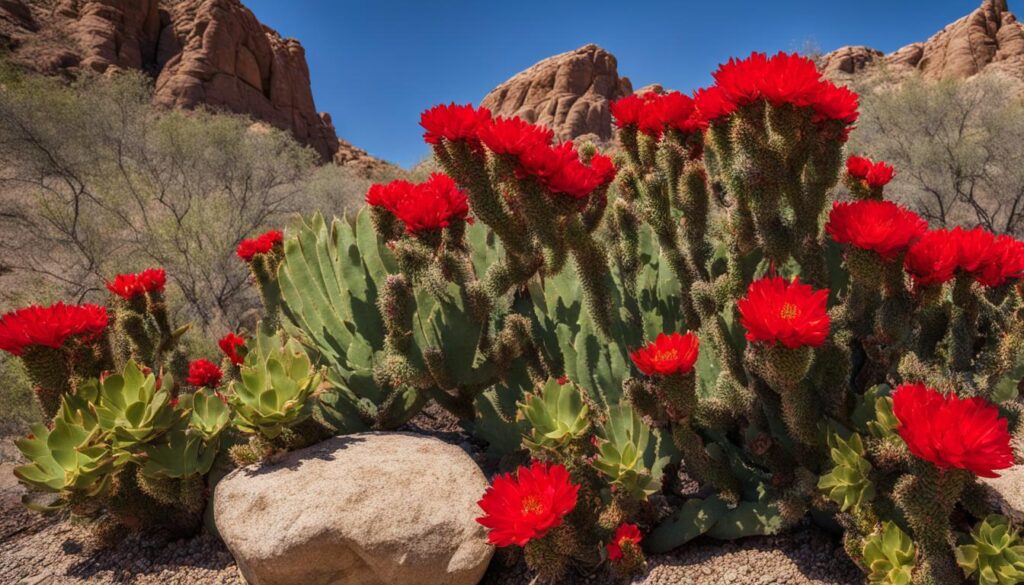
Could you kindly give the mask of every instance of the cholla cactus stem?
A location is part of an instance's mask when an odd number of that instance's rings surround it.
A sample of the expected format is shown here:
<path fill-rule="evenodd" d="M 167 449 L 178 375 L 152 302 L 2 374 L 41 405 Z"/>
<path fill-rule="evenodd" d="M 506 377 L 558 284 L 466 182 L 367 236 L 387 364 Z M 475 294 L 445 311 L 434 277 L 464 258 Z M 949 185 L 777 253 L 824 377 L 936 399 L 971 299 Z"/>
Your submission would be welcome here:
<path fill-rule="evenodd" d="M 604 252 L 591 234 L 587 233 L 579 218 L 573 217 L 567 222 L 566 234 L 571 252 L 575 262 L 587 309 L 599 333 L 606 338 L 610 336 L 611 328 L 611 300 L 609 294 L 609 278 L 608 267 Z"/>
<path fill-rule="evenodd" d="M 973 280 L 967 275 L 959 275 L 953 283 L 951 315 L 949 326 L 950 348 L 950 368 L 956 371 L 964 372 L 970 370 L 974 357 L 974 343 L 977 336 L 978 301 L 974 291 Z"/>

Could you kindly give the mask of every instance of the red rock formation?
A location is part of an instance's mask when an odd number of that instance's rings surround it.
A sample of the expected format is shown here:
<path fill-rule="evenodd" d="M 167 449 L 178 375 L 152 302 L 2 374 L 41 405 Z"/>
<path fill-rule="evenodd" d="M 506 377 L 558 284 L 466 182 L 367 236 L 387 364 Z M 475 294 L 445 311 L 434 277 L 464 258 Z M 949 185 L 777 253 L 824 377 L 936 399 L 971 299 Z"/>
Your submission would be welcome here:
<path fill-rule="evenodd" d="M 73 75 L 82 68 L 104 73 L 116 68 L 144 70 L 155 78 L 154 103 L 170 107 L 189 109 L 201 106 L 244 114 L 290 132 L 299 140 L 315 149 L 323 159 L 373 170 L 387 165 L 344 141 L 339 141 L 329 116 L 316 112 L 304 50 L 297 40 L 287 39 L 261 24 L 239 0 L 61 0 L 55 3 L 34 3 L 23 0 L 0 0 L 0 42 L 12 47 L 14 61 L 45 74 Z"/>
<path fill-rule="evenodd" d="M 821 66 L 827 75 L 840 78 L 869 70 L 872 65 L 884 64 L 895 76 L 917 70 L 928 79 L 953 78 L 967 78 L 983 71 L 996 71 L 1024 81 L 1024 27 L 1009 10 L 1006 0 L 983 0 L 981 6 L 966 16 L 949 25 L 924 42 L 913 43 L 887 55 L 865 47 L 843 47 L 822 57 Z"/>
<path fill-rule="evenodd" d="M 545 59 L 516 75 L 493 90 L 480 103 L 496 115 L 521 117 L 528 121 L 548 126 L 554 130 L 557 139 L 566 140 L 592 134 L 602 141 L 612 138 L 609 102 L 633 92 L 628 78 L 618 76 L 616 57 L 596 45 L 590 44 L 581 48 Z"/>
<path fill-rule="evenodd" d="M 313 147 L 326 160 L 331 160 L 338 149 L 338 140 L 332 126 L 327 125 L 315 109 L 304 50 L 297 40 L 281 38 L 275 31 L 262 25 L 239 0 L 190 0 L 169 6 L 169 24 L 160 36 L 160 70 L 157 77 L 154 102 L 170 107 L 191 108 L 199 105 L 247 114 L 278 127 L 290 130 L 300 141 Z"/>

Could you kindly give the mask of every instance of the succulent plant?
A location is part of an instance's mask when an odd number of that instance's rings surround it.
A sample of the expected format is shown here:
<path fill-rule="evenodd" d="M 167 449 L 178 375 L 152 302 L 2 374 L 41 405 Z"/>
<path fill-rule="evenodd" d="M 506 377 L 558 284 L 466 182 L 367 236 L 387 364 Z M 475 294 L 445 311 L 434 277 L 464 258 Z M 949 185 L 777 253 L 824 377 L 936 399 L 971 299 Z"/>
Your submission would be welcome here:
<path fill-rule="evenodd" d="M 609 409 L 607 421 L 598 428 L 599 441 L 597 457 L 593 460 L 593 466 L 606 476 L 617 492 L 639 500 L 644 500 L 661 489 L 664 467 L 669 461 L 669 457 L 659 457 L 655 444 L 651 443 L 652 433 L 632 408 L 627 405 L 621 405 Z"/>
<path fill-rule="evenodd" d="M 109 446 L 102 442 L 102 429 L 94 424 L 90 429 L 83 425 L 57 417 L 52 430 L 41 424 L 31 425 L 31 434 L 27 437 L 16 441 L 17 447 L 31 463 L 15 468 L 14 473 L 23 482 L 31 487 L 65 496 L 96 497 L 108 491 L 115 466 L 115 458 Z"/>
<path fill-rule="evenodd" d="M 879 530 L 866 538 L 863 549 L 863 563 L 870 570 L 867 578 L 870 585 L 911 585 L 915 561 L 915 547 L 911 538 L 892 522 L 885 522 Z"/>
<path fill-rule="evenodd" d="M 871 435 L 877 438 L 888 438 L 894 436 L 899 423 L 893 412 L 893 402 L 891 397 L 887 396 L 875 397 L 875 419 L 867 423 L 868 428 Z"/>
<path fill-rule="evenodd" d="M 864 446 L 859 434 L 853 433 L 846 441 L 836 433 L 830 433 L 828 439 L 831 457 L 834 465 L 831 471 L 820 478 L 818 488 L 826 492 L 829 498 L 840 505 L 840 510 L 844 512 L 852 508 L 856 508 L 872 500 L 875 495 L 875 487 L 870 478 L 872 466 L 864 457 Z"/>
<path fill-rule="evenodd" d="M 957 561 L 967 577 L 973 577 L 980 585 L 1011 585 L 1024 583 L 1024 545 L 1017 530 L 1012 529 L 1007 518 L 997 515 L 989 515 L 970 532 L 970 544 L 959 545 L 956 550 Z"/>
<path fill-rule="evenodd" d="M 101 380 L 91 380 L 86 386 L 96 386 L 86 391 L 98 394 L 96 409 L 100 427 L 111 434 L 111 445 L 115 450 L 128 451 L 153 439 L 170 428 L 181 415 L 170 405 L 170 397 L 166 390 L 160 390 L 161 384 L 153 373 L 146 373 L 131 359 L 125 367 L 122 374 L 112 374 Z M 163 384 L 171 385 L 169 380 L 162 380 Z"/>
<path fill-rule="evenodd" d="M 258 434 L 268 439 L 274 439 L 288 428 L 311 416 L 313 403 L 309 398 L 318 388 L 323 378 L 319 370 L 313 366 L 303 347 L 293 338 L 283 343 L 278 337 L 260 335 L 253 350 L 247 355 L 240 369 L 240 379 L 231 382 L 229 400 L 236 413 L 233 425 L 244 433 Z"/>
<path fill-rule="evenodd" d="M 198 435 L 205 440 L 210 441 L 219 435 L 230 423 L 231 412 L 226 400 L 221 394 L 209 390 L 203 389 L 183 398 L 179 404 L 179 408 L 190 409 L 191 413 L 188 423 L 188 431 Z"/>
<path fill-rule="evenodd" d="M 143 449 L 145 456 L 141 472 L 148 477 L 178 479 L 205 475 L 211 468 L 220 446 L 220 436 L 215 436 L 208 440 L 199 433 L 193 431 L 187 421 L 183 419 L 159 440 L 146 444 Z"/>
<path fill-rule="evenodd" d="M 533 450 L 544 450 L 557 451 L 572 441 L 584 438 L 590 426 L 589 416 L 589 407 L 585 404 L 578 388 L 570 382 L 563 383 L 550 378 L 539 393 L 528 394 L 519 406 L 520 412 L 530 424 L 530 431 L 524 438 L 524 445 Z"/>

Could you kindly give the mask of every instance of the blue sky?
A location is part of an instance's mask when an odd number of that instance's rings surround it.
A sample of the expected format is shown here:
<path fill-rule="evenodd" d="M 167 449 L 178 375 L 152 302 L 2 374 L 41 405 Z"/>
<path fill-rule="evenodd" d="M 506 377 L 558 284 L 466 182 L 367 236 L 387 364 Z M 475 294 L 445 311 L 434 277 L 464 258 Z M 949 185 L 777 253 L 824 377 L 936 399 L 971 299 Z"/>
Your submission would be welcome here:
<path fill-rule="evenodd" d="M 809 41 L 825 51 L 844 45 L 863 44 L 888 52 L 910 42 L 920 41 L 979 6 L 981 0 L 859 0 L 850 3 L 831 0 L 757 0 L 653 2 L 588 0 L 582 1 L 390 0 L 243 0 L 266 25 L 301 41 L 307 52 L 317 110 L 330 112 L 340 136 L 376 156 L 409 167 L 427 154 L 418 125 L 419 112 L 440 102 L 476 103 L 498 84 L 540 59 L 593 42 L 617 56 L 620 75 L 628 76 L 636 88 L 653 82 L 685 92 L 709 83 L 711 70 L 730 56 L 758 51 L 801 50 Z"/>

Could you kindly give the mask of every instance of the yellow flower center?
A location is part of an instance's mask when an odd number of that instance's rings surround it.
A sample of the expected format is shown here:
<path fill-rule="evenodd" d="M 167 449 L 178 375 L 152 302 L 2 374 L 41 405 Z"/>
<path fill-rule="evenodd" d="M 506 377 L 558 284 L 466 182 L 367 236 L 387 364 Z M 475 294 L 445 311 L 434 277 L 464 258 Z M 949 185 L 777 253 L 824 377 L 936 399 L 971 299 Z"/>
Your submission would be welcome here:
<path fill-rule="evenodd" d="M 784 303 L 780 311 L 779 315 L 781 319 L 788 320 L 793 320 L 800 316 L 800 309 L 795 305 L 791 303 Z"/>
<path fill-rule="evenodd" d="M 540 499 L 537 496 L 531 495 L 523 498 L 521 510 L 523 514 L 539 513 L 543 511 L 544 507 Z"/>

